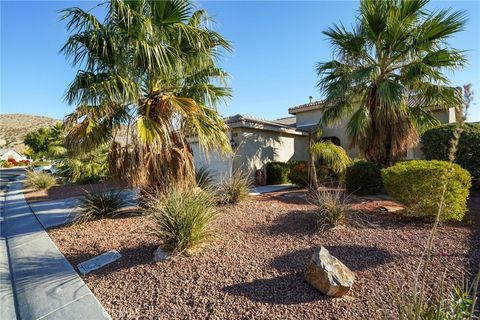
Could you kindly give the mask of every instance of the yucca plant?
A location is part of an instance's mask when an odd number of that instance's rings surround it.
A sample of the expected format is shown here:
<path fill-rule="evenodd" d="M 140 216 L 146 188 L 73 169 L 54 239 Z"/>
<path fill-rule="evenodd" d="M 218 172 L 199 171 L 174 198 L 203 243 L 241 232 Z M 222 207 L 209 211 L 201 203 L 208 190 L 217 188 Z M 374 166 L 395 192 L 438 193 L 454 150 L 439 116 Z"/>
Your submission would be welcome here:
<path fill-rule="evenodd" d="M 217 202 L 225 204 L 236 204 L 242 201 L 248 197 L 250 190 L 253 185 L 252 179 L 248 173 L 241 170 L 236 170 L 231 176 L 223 178 L 217 185 L 216 190 Z"/>
<path fill-rule="evenodd" d="M 36 190 L 42 190 L 50 188 L 55 185 L 56 185 L 56 178 L 52 175 L 48 173 L 44 172 L 28 172 L 27 176 L 26 185 Z"/>
<path fill-rule="evenodd" d="M 214 197 L 210 192 L 206 192 L 199 188 L 194 188 L 178 185 L 165 194 L 159 193 L 147 197 L 145 213 L 153 222 L 151 229 L 152 234 L 156 236 L 162 243 L 163 249 L 172 253 L 177 254 L 184 253 L 191 254 L 209 239 L 212 235 L 212 230 L 211 225 L 216 215 L 214 208 Z"/>
<path fill-rule="evenodd" d="M 75 221 L 75 223 L 85 222 L 105 218 L 112 218 L 119 214 L 120 210 L 125 207 L 128 203 L 125 196 L 125 192 L 114 190 L 108 192 L 102 193 L 91 193 L 85 196 L 81 205 L 80 204 L 80 209 L 81 213 Z"/>

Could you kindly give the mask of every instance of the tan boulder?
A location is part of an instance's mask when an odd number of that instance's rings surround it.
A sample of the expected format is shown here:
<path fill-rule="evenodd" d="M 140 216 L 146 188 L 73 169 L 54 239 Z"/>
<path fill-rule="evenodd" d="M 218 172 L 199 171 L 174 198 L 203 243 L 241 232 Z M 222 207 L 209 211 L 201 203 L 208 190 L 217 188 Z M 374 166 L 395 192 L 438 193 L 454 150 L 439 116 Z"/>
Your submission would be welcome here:
<path fill-rule="evenodd" d="M 340 297 L 347 294 L 354 282 L 354 273 L 339 260 L 330 254 L 328 250 L 322 246 L 320 248 L 316 248 L 313 254 L 305 275 L 305 278 L 311 285 L 325 294 L 332 297 Z"/>

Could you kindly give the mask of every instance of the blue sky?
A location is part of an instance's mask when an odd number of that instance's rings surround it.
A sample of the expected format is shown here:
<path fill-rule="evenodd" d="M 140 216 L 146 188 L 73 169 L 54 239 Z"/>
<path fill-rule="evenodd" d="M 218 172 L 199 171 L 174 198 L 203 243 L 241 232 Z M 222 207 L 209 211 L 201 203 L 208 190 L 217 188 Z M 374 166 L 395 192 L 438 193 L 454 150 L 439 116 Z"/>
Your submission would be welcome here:
<path fill-rule="evenodd" d="M 232 75 L 233 100 L 219 110 L 223 115 L 246 114 L 271 119 L 288 116 L 287 109 L 296 105 L 306 103 L 310 95 L 317 99 L 322 95 L 315 86 L 318 79 L 314 71 L 315 63 L 332 59 L 332 49 L 321 32 L 333 24 L 340 22 L 348 26 L 354 23 L 358 1 L 323 1 L 309 2 L 267 1 L 260 2 L 202 1 L 198 5 L 205 8 L 216 21 L 215 29 L 233 43 L 235 52 L 225 58 L 221 65 Z M 1 0 L 1 74 L 0 93 L 1 113 L 23 113 L 62 118 L 73 109 L 63 102 L 63 94 L 76 72 L 58 52 L 68 37 L 63 24 L 58 21 L 58 10 L 74 6 L 88 9 L 94 6 L 95 2 L 47 1 L 5 1 Z M 473 90 L 477 92 L 476 104 L 472 108 L 469 121 L 480 121 L 480 18 L 480 1 L 433 1 L 428 5 L 432 9 L 449 7 L 466 10 L 470 19 L 465 31 L 450 41 L 452 45 L 467 52 L 470 62 L 470 66 L 449 75 L 453 85 L 458 86 L 468 83 L 473 83 Z"/>

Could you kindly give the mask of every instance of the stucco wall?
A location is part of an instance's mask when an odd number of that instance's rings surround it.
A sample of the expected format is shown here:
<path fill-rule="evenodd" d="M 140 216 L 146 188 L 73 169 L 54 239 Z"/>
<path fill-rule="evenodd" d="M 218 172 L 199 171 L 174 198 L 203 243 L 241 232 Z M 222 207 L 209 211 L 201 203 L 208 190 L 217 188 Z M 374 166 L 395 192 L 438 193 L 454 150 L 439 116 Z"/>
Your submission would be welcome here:
<path fill-rule="evenodd" d="M 349 117 L 343 119 L 340 123 L 333 125 L 327 126 L 323 128 L 322 137 L 335 137 L 339 139 L 341 147 L 344 148 L 350 157 L 356 157 L 360 154 L 356 148 L 351 148 L 349 140 L 346 129 L 347 124 L 349 120 Z M 297 118 L 297 128 L 302 129 L 302 127 L 308 127 L 317 124 L 320 120 L 322 116 L 322 112 L 318 110 L 308 110 L 310 111 L 301 112 L 296 114 Z"/>
<path fill-rule="evenodd" d="M 346 117 L 338 124 L 330 126 L 324 127 L 322 135 L 324 137 L 337 137 L 340 141 L 341 145 L 347 152 L 350 157 L 354 158 L 360 155 L 359 151 L 355 148 L 351 148 L 346 128 L 348 122 L 351 117 Z M 297 127 L 302 129 L 302 126 L 310 126 L 317 123 L 321 119 L 322 113 L 318 110 L 308 110 L 310 111 L 301 112 L 296 114 L 297 120 Z M 452 123 L 456 121 L 455 111 L 454 107 L 447 110 L 437 110 L 432 112 L 433 116 L 442 123 Z M 407 159 L 419 159 L 423 158 L 423 154 L 421 150 L 421 145 L 419 144 L 414 148 L 407 150 Z"/>
<path fill-rule="evenodd" d="M 238 145 L 233 162 L 233 168 L 245 170 L 253 173 L 256 170 L 261 168 L 267 163 L 273 161 L 279 161 L 286 162 L 290 160 L 306 160 L 308 155 L 307 143 L 308 141 L 306 136 L 296 135 L 292 134 L 246 128 L 240 128 L 241 132 L 234 138 Z"/>

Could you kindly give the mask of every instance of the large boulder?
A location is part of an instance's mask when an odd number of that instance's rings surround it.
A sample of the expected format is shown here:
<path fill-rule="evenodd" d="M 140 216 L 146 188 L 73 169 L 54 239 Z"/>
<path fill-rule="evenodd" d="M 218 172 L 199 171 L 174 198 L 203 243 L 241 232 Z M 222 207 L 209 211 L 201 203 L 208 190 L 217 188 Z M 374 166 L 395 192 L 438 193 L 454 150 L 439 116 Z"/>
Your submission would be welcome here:
<path fill-rule="evenodd" d="M 340 297 L 347 294 L 354 282 L 354 273 L 339 260 L 330 254 L 328 250 L 322 246 L 320 248 L 316 248 L 313 254 L 305 275 L 305 278 L 311 285 L 325 294 L 332 297 Z"/>

